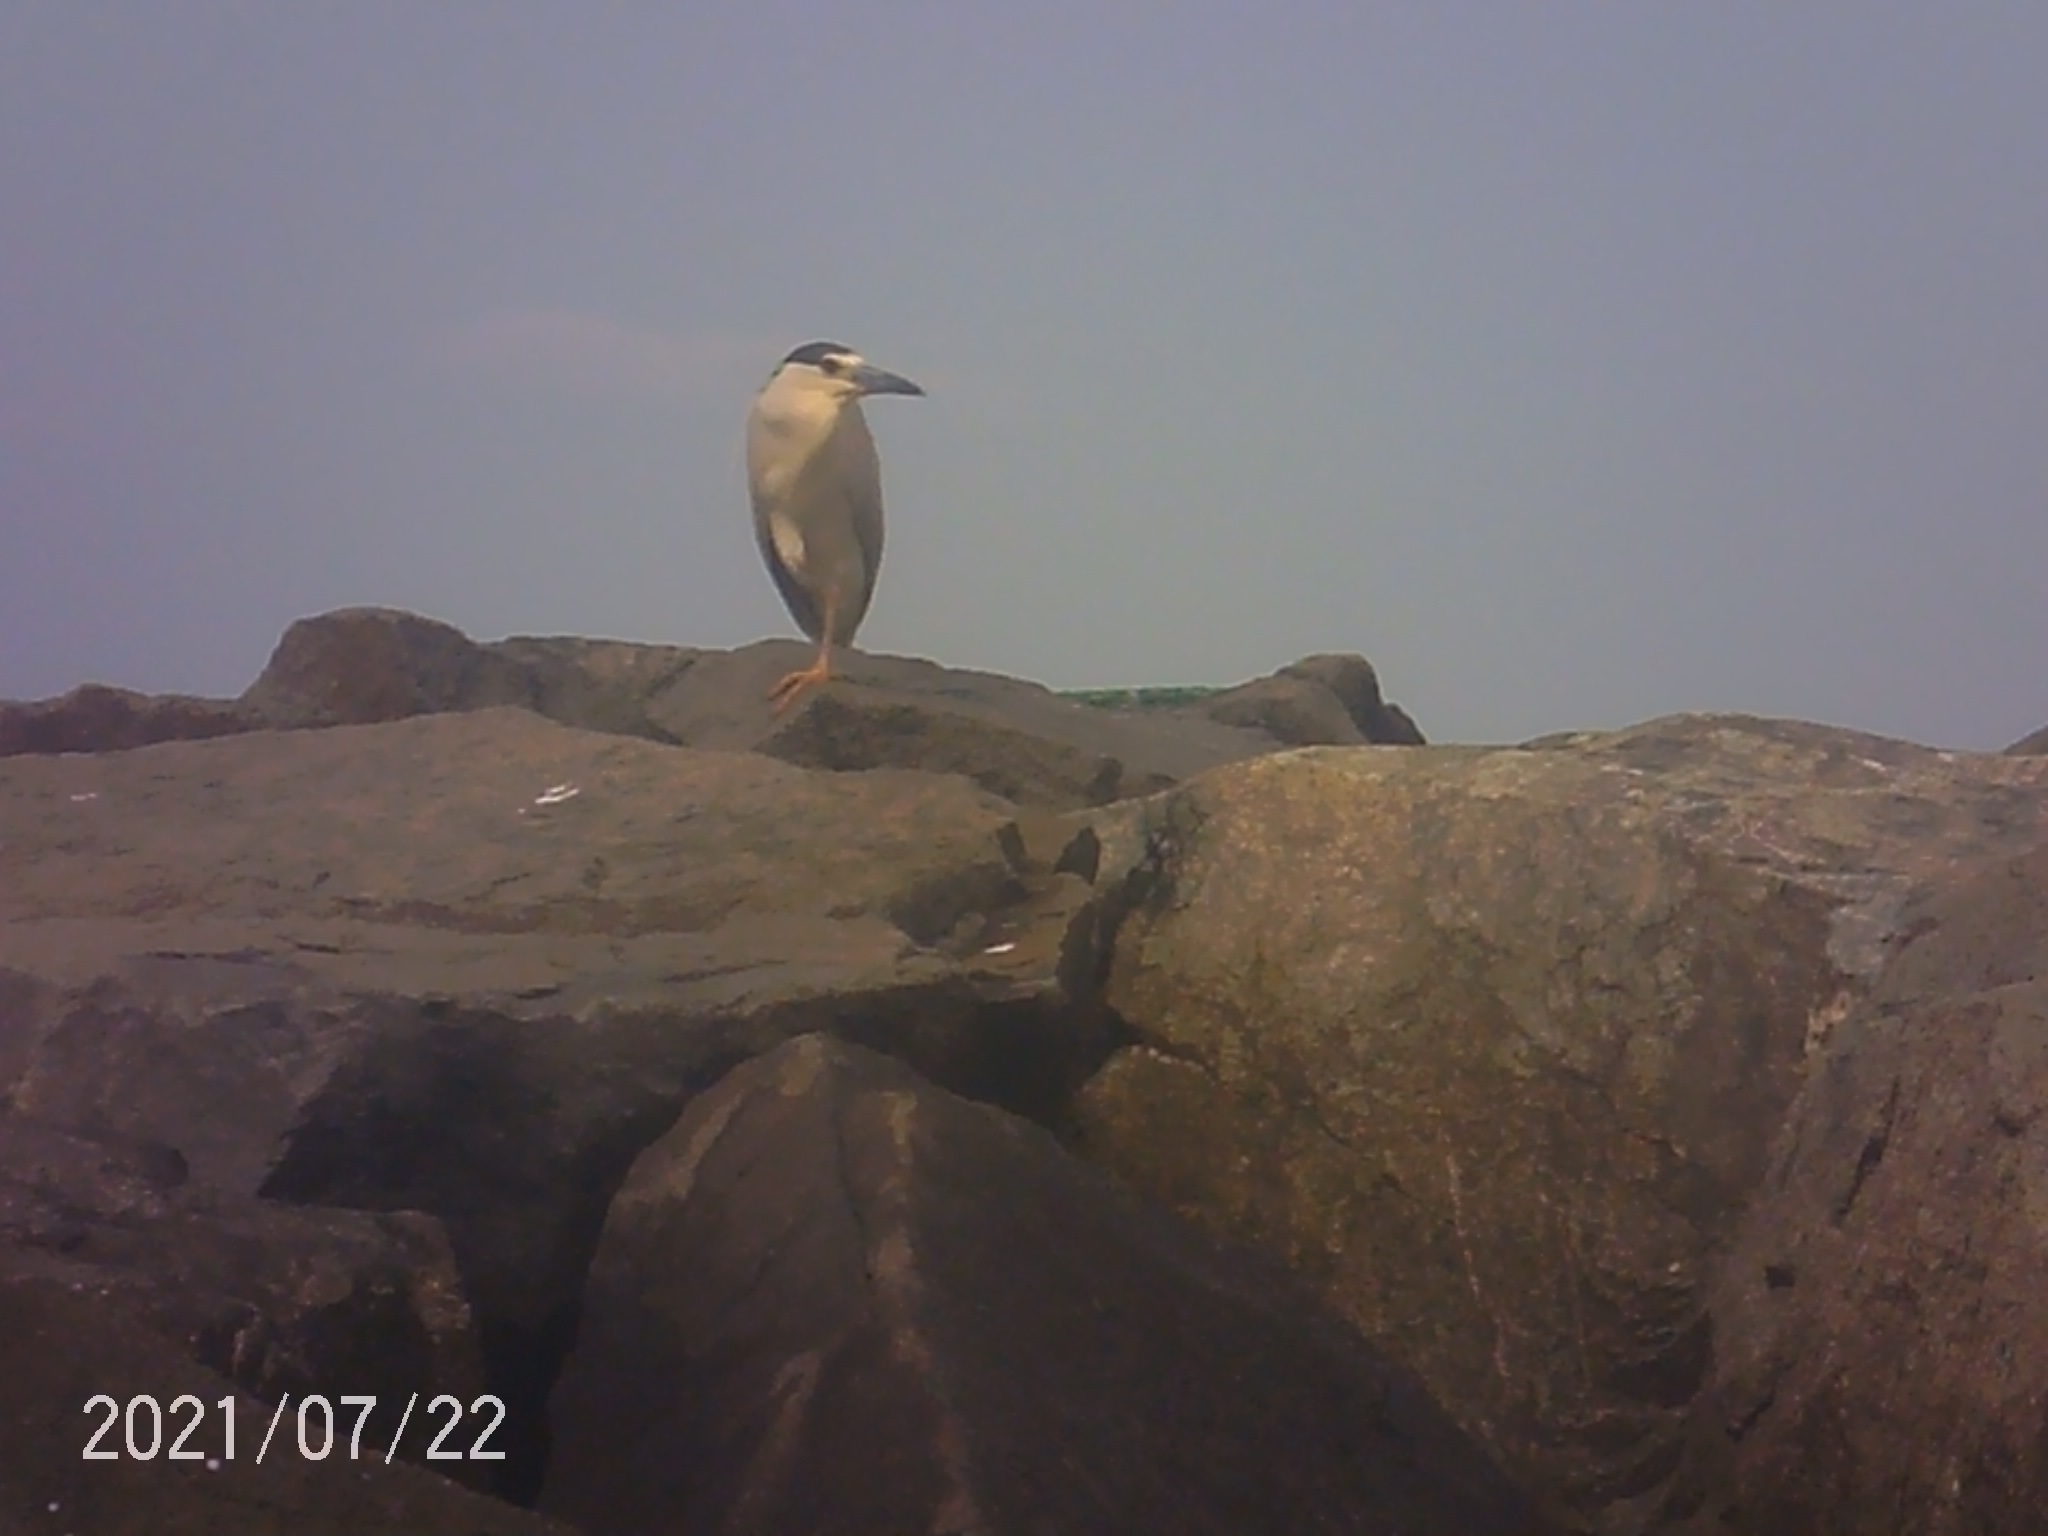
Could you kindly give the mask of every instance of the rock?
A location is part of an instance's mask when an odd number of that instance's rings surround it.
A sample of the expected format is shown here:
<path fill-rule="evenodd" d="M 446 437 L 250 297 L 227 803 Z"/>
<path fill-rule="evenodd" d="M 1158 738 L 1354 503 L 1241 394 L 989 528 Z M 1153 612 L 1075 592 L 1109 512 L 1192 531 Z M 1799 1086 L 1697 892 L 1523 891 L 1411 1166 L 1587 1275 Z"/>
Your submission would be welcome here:
<path fill-rule="evenodd" d="M 475 643 L 454 626 L 401 611 L 379 608 L 352 608 L 296 622 L 286 630 L 261 674 L 240 698 L 241 707 L 270 726 L 290 728 L 376 723 L 427 713 L 533 703 L 534 691 L 529 673 L 514 660 Z"/>
<path fill-rule="evenodd" d="M 1638 1531 L 1660 1505 L 1716 1349 L 1705 1288 L 1765 1167 L 1767 1148 L 1817 1049 L 1876 978 L 1911 897 L 1957 865 L 2048 837 L 2048 767 L 2029 759 L 1960 756 L 1794 722 L 1685 716 L 1603 736 L 1560 737 L 1537 749 L 1308 750 L 1224 767 L 1153 801 L 1100 816 L 1103 882 L 1121 890 L 1109 924 L 1106 1006 L 1137 1037 L 1081 1093 L 1080 1143 L 1093 1158 L 1220 1233 L 1279 1253 L 1432 1392 L 1563 1520 L 1586 1530 Z"/>
<path fill-rule="evenodd" d="M 655 717 L 680 680 L 701 658 L 718 653 L 691 648 L 572 637 L 513 637 L 485 647 L 493 654 L 516 664 L 528 676 L 528 706 L 550 719 L 580 729 L 636 736 L 678 745 L 681 739 Z"/>
<path fill-rule="evenodd" d="M 1276 674 L 1214 695 L 1194 707 L 1203 716 L 1226 724 L 1257 729 L 1290 745 L 1363 745 L 1368 739 L 1332 692 L 1317 682 Z"/>
<path fill-rule="evenodd" d="M 24 703 L 0 703 L 0 758 L 25 754 L 52 754 L 122 750 L 163 741 L 206 739 L 254 728 L 261 721 L 235 702 L 179 696 L 154 696 L 97 684 L 85 684 L 56 699 Z"/>
<path fill-rule="evenodd" d="M 1160 1532 L 1538 1532 L 1542 1525 L 1501 1476 L 1413 1387 L 1278 1270 L 1226 1252 L 1067 1157 L 1044 1131 L 933 1088 L 890 1060 L 814 1036 L 794 1041 L 731 1073 L 640 1158 L 615 1201 L 592 1269 L 581 1334 L 553 1399 L 559 1437 L 542 1507 L 594 1529 L 619 1532 L 755 1531 Z"/>
<path fill-rule="evenodd" d="M 1274 750 L 1273 737 L 1204 720 L 1104 711 L 1062 698 L 1041 687 L 1000 676 L 942 668 L 916 659 L 854 655 L 844 658 L 842 675 L 782 718 L 770 715 L 763 698 L 775 679 L 807 661 L 810 652 L 792 642 L 765 642 L 736 652 L 701 658 L 662 702 L 654 717 L 679 740 L 698 746 L 754 751 L 802 766 L 844 772 L 894 766 L 958 774 L 1023 807 L 1081 808 L 1148 794 L 1217 764 Z"/>
<path fill-rule="evenodd" d="M 0 1277 L 43 1279 L 98 1297 L 102 1307 L 146 1323 L 253 1396 L 268 1402 L 312 1392 L 374 1394 L 380 1402 L 364 1429 L 387 1445 L 397 1434 L 407 1393 L 452 1394 L 466 1404 L 484 1390 L 481 1351 L 441 1224 L 426 1215 L 300 1209 L 194 1186 L 181 1153 L 159 1144 L 89 1139 L 0 1111 Z M 491 1465 L 467 1462 L 435 1470 L 485 1479 Z M 420 1460 L 428 1443 L 421 1437 L 400 1453 Z"/>
<path fill-rule="evenodd" d="M 729 752 L 690 752 L 555 726 L 523 710 L 492 709 L 333 732 L 280 732 L 92 758 L 12 760 L 0 775 L 0 813 L 16 828 L 0 851 L 0 911 L 10 922 L 119 917 L 321 918 L 425 926 L 472 934 L 541 931 L 625 938 L 649 932 L 702 932 L 746 913 L 878 914 L 919 937 L 947 928 L 968 905 L 1000 899 L 1013 883 L 994 834 L 1015 816 L 1012 807 L 944 777 L 901 771 L 824 777 Z"/>
<path fill-rule="evenodd" d="M 1416 724 L 1400 706 L 1383 701 L 1376 671 L 1364 657 L 1354 654 L 1322 654 L 1310 656 L 1281 669 L 1280 676 L 1318 683 L 1328 689 L 1339 701 L 1369 744 L 1422 745 L 1426 741 Z"/>
<path fill-rule="evenodd" d="M 264 732 L 89 758 L 14 758 L 0 766 L 0 1100 L 53 1125 L 175 1149 L 197 1184 L 233 1195 L 380 1211 L 424 1211 L 443 1220 L 485 1348 L 488 1384 L 514 1406 L 514 1473 L 535 1477 L 546 1450 L 540 1412 L 610 1193 L 634 1157 L 706 1082 L 784 1039 L 824 1027 L 891 1050 L 959 1089 L 1048 1114 L 1109 1048 L 1068 1010 L 1067 977 L 1092 969 L 1086 881 L 1045 866 L 1066 852 L 1048 833 L 1034 854 L 1009 807 L 954 777 L 895 770 L 828 776 L 738 753 L 702 752 L 560 727 L 522 709 L 499 708 L 316 731 Z"/>
<path fill-rule="evenodd" d="M 2043 728 L 2013 743 L 2004 750 L 2008 755 L 2041 755 L 2048 754 L 2048 726 Z"/>
<path fill-rule="evenodd" d="M 295 1415 L 288 1417 L 259 1463 L 258 1452 L 273 1408 L 235 1391 L 228 1380 L 192 1362 L 181 1349 L 94 1292 L 43 1278 L 0 1277 L 0 1395 L 0 1530 L 99 1536 L 379 1536 L 576 1536 L 572 1528 L 476 1494 L 401 1460 L 389 1466 L 366 1439 L 358 1458 L 345 1454 L 353 1413 L 341 1414 L 339 1444 L 322 1460 L 297 1452 Z M 91 1400 L 102 1393 L 115 1400 L 124 1421 L 137 1398 L 148 1398 L 164 1416 L 157 1454 L 144 1459 L 127 1454 L 124 1422 L 110 1420 Z M 152 1447 L 149 1406 L 134 1407 L 138 1448 Z M 227 1460 L 225 1397 L 235 1416 L 234 1458 Z M 170 1458 L 178 1434 L 189 1429 L 192 1436 L 179 1448 L 193 1459 Z M 114 1453 L 110 1460 L 84 1460 L 87 1449 Z"/>
<path fill-rule="evenodd" d="M 1317 655 L 1298 661 L 1273 675 L 1210 696 L 1182 710 L 1230 725 L 1255 729 L 1289 746 L 1369 744 L 1422 745 L 1425 738 L 1403 711 L 1382 701 L 1377 675 L 1365 658 L 1353 655 Z"/>
<path fill-rule="evenodd" d="M 1794 1106 L 1774 1163 L 1713 1289 L 1716 1353 L 1674 1513 L 1694 1516 L 1686 1531 L 1951 1533 L 2034 1533 L 2048 1504 L 2048 1448 L 2041 1411 L 2048 1394 L 2048 970 L 2048 845 L 1937 887 L 1909 910 L 1904 941 L 1871 996 L 1841 1025 Z"/>

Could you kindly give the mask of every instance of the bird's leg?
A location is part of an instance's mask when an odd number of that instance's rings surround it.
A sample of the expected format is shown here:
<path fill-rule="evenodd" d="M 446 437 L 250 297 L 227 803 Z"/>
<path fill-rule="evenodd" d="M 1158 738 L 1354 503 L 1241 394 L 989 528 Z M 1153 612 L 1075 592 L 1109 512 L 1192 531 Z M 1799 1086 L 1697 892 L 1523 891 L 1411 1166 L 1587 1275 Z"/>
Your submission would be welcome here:
<path fill-rule="evenodd" d="M 806 687 L 824 684 L 830 677 L 831 638 L 836 617 L 836 603 L 829 595 L 826 601 L 819 653 L 813 666 L 786 675 L 777 683 L 768 696 L 774 713 L 779 715 L 787 710 Z"/>
<path fill-rule="evenodd" d="M 789 708 L 806 687 L 826 682 L 830 676 L 829 656 L 830 646 L 829 641 L 822 643 L 817 659 L 812 666 L 789 674 L 782 678 L 768 694 L 774 713 L 781 714 Z"/>

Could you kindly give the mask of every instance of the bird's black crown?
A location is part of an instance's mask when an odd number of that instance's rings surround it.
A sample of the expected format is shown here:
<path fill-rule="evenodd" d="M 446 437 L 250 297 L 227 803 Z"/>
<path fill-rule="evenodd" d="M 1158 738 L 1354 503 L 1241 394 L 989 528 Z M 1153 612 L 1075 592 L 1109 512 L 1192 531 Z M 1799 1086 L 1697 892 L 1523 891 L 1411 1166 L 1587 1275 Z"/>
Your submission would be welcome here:
<path fill-rule="evenodd" d="M 783 360 L 784 365 L 798 363 L 821 367 L 832 358 L 855 356 L 851 348 L 830 341 L 815 341 L 795 348 Z"/>

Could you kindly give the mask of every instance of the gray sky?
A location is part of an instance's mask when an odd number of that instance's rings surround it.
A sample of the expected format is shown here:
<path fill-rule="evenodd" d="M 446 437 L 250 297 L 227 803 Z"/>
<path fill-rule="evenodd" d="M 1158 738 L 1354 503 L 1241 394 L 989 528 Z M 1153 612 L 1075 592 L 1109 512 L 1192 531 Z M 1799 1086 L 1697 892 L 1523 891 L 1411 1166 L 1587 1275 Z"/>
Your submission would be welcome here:
<path fill-rule="evenodd" d="M 789 347 L 832 338 L 923 382 L 931 398 L 872 405 L 891 511 L 888 559 L 861 645 L 1070 686 L 1242 681 L 1314 650 L 1362 651 L 1435 740 L 1507 740 L 1697 708 L 1794 715 L 1962 747 L 1996 747 L 2048 721 L 2048 6 L 2029 0 L 1181 4 L 681 4 L 7 0 L 0 7 L 0 696 L 43 696 L 91 679 L 157 691 L 238 693 L 292 618 L 356 602 L 421 610 L 476 634 L 575 633 L 714 647 L 794 632 L 753 550 L 739 453 L 746 400 Z"/>

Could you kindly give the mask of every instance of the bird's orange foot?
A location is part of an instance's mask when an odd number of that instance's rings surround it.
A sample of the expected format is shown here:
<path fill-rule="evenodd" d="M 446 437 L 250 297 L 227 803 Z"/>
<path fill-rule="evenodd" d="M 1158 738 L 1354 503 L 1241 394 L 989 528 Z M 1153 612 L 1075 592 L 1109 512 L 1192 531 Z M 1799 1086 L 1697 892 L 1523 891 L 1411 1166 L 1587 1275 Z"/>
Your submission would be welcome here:
<path fill-rule="evenodd" d="M 768 694 L 773 712 L 778 715 L 784 713 L 807 687 L 824 684 L 830 677 L 829 667 L 822 659 L 810 667 L 785 675 Z"/>

